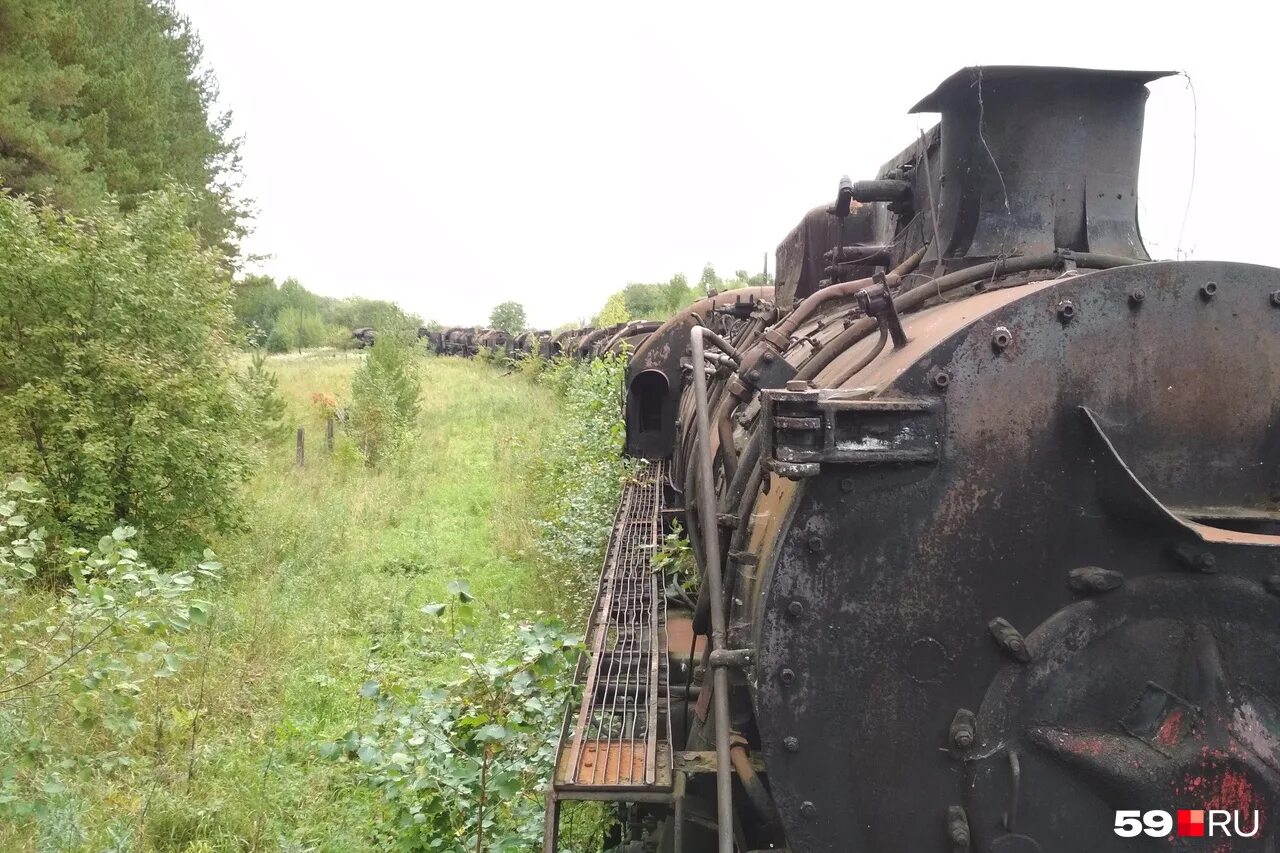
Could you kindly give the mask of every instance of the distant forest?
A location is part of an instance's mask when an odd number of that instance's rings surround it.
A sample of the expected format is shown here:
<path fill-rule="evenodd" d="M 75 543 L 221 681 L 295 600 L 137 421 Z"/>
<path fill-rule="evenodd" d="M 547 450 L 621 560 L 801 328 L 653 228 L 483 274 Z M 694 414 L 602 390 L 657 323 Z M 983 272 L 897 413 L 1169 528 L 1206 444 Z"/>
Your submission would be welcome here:
<path fill-rule="evenodd" d="M 713 266 L 709 262 L 704 268 L 696 285 L 691 285 L 684 274 L 676 274 L 666 283 L 632 283 L 608 297 L 600 311 L 591 318 L 591 326 L 607 326 L 626 321 L 647 319 L 664 320 L 710 293 L 751 286 L 772 285 L 773 275 L 766 273 L 749 274 L 746 270 L 737 270 L 732 278 L 724 279 L 718 276 Z"/>
<path fill-rule="evenodd" d="M 306 289 L 296 279 L 290 278 L 279 284 L 269 276 L 247 276 L 235 284 L 235 309 L 242 345 L 255 348 L 264 347 L 273 352 L 283 352 L 319 346 L 353 347 L 352 329 L 370 327 L 380 330 L 416 327 L 422 324 L 418 316 L 408 314 L 392 302 L 354 297 L 339 299 L 321 296 Z"/>

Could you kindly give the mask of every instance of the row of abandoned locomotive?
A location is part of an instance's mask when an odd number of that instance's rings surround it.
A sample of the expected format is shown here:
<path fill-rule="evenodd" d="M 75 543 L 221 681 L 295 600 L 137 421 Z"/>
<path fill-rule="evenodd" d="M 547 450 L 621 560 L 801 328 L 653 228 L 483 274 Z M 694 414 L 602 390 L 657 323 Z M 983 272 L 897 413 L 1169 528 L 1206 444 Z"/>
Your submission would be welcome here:
<path fill-rule="evenodd" d="M 813 209 L 777 248 L 777 285 L 709 296 L 653 332 L 635 349 L 626 376 L 627 452 L 661 464 L 664 521 L 678 520 L 690 535 L 700 581 L 694 608 L 667 598 L 664 615 L 669 702 L 642 706 L 621 734 L 606 730 L 573 756 L 598 768 L 586 780 L 558 768 L 552 797 L 628 801 L 613 849 L 632 851 L 930 851 L 1010 853 L 1192 849 L 1278 851 L 1280 843 L 1280 487 L 1280 269 L 1232 262 L 1152 262 L 1139 233 L 1137 182 L 1147 84 L 1166 73 L 1023 67 L 964 68 L 914 108 L 942 118 L 866 181 L 841 181 L 836 202 Z M 1119 837 L 1117 810 L 1237 811 L 1254 835 Z M 646 759 L 626 738 L 656 731 L 657 782 L 629 791 L 589 782 Z M 585 686 L 620 691 L 606 670 L 647 645 L 600 632 L 608 655 Z M 549 820 L 545 849 L 555 849 L 555 820 Z M 611 618 L 604 594 L 592 619 Z M 584 738 L 571 718 L 565 740 Z"/>
<path fill-rule="evenodd" d="M 653 331 L 662 325 L 657 321 L 637 320 L 601 327 L 587 327 L 573 328 L 554 333 L 548 330 L 531 330 L 514 334 L 504 330 L 475 327 L 454 327 L 439 331 L 423 326 L 418 329 L 418 340 L 425 340 L 428 350 L 438 355 L 473 357 L 483 350 L 515 358 L 534 356 L 549 358 L 561 356 L 586 359 L 632 351 Z M 360 347 L 371 346 L 375 339 L 375 330 L 367 326 L 353 330 L 352 336 Z"/>

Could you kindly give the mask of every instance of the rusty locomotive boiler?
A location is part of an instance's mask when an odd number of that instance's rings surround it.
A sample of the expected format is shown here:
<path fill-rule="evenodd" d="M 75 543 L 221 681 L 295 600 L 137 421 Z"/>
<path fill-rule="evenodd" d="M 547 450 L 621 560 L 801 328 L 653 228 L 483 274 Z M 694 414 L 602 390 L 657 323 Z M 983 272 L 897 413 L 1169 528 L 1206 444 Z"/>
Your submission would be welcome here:
<path fill-rule="evenodd" d="M 569 713 L 551 793 L 546 848 L 554 850 L 558 804 L 573 798 L 625 801 L 614 849 L 673 851 L 928 851 L 1002 853 L 1208 849 L 1280 850 L 1280 344 L 1280 269 L 1229 262 L 1152 262 L 1138 230 L 1137 178 L 1147 84 L 1165 73 L 1024 67 L 964 68 L 913 108 L 942 119 L 867 180 L 841 182 L 835 203 L 812 210 L 778 248 L 777 285 L 708 297 L 652 333 L 635 349 L 626 378 L 627 452 L 650 462 L 625 495 L 589 634 L 582 704 Z M 641 616 L 618 604 L 631 528 L 645 521 L 641 550 L 663 534 L 673 518 L 686 526 L 701 580 L 691 608 L 654 585 Z M 1116 835 L 1116 810 L 1218 809 L 1239 812 L 1255 835 L 1194 839 Z M 648 656 L 624 695 L 612 673 L 638 652 Z"/>

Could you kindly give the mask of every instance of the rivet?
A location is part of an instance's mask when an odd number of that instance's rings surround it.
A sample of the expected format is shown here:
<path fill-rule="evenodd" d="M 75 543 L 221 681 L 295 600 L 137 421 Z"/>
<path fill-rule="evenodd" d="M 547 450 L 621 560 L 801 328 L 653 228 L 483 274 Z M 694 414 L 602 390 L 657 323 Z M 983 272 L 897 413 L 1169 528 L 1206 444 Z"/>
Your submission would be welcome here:
<path fill-rule="evenodd" d="M 788 736 L 783 739 L 783 745 L 787 752 L 795 753 L 799 751 L 799 743 L 798 738 L 792 736 Z"/>
<path fill-rule="evenodd" d="M 1062 300 L 1057 307 L 1057 313 L 1060 320 L 1064 323 L 1070 322 L 1076 314 L 1076 309 L 1073 303 L 1069 300 Z"/>
<path fill-rule="evenodd" d="M 953 853 L 963 853 L 970 849 L 970 829 L 965 810 L 959 804 L 948 807 L 947 816 L 947 822 L 948 838 L 952 846 Z"/>
<path fill-rule="evenodd" d="M 1002 351 L 1008 347 L 1012 341 L 1012 335 L 1008 328 L 1001 326 L 995 329 L 992 336 L 992 347 L 997 352 Z"/>
<path fill-rule="evenodd" d="M 951 743 L 955 748 L 966 749 L 972 745 L 975 739 L 976 725 L 976 718 L 973 712 L 962 708 L 957 711 L 950 726 L 949 735 Z"/>
<path fill-rule="evenodd" d="M 1280 307 L 1280 289 L 1271 293 L 1270 298 L 1271 304 L 1275 307 Z"/>
<path fill-rule="evenodd" d="M 800 807 L 801 814 L 807 818 L 812 818 L 816 816 L 817 812 L 817 807 L 812 801 L 804 801 Z"/>
<path fill-rule="evenodd" d="M 1137 307 L 1141 305 L 1145 299 L 1145 292 L 1141 290 L 1134 290 L 1129 295 L 1129 302 L 1132 307 Z"/>
<path fill-rule="evenodd" d="M 823 548 L 823 543 L 820 537 L 814 536 L 809 538 L 807 543 L 808 547 L 811 552 L 820 552 Z"/>
<path fill-rule="evenodd" d="M 804 610 L 803 604 L 799 600 L 794 600 L 789 602 L 786 609 L 788 616 L 794 619 L 800 618 L 803 614 Z"/>
<path fill-rule="evenodd" d="M 1200 287 L 1200 296 L 1206 301 L 1212 299 L 1218 290 L 1218 286 L 1216 282 L 1210 281 Z"/>
<path fill-rule="evenodd" d="M 855 484 L 853 478 L 843 478 L 840 483 L 840 487 L 843 492 L 848 493 L 853 491 Z"/>
<path fill-rule="evenodd" d="M 1070 588 L 1079 593 L 1087 595 L 1091 595 L 1109 591 L 1121 587 L 1124 582 L 1124 575 L 1117 571 L 1109 570 L 1094 566 L 1088 566 L 1070 570 L 1068 580 Z"/>
<path fill-rule="evenodd" d="M 1006 619 L 998 617 L 989 622 L 989 630 L 1002 651 L 1015 660 L 1022 663 L 1030 662 L 1031 657 L 1030 652 L 1026 645 L 1025 638 Z"/>
<path fill-rule="evenodd" d="M 795 681 L 795 672 L 788 668 L 784 668 L 779 672 L 779 677 L 782 684 L 789 685 Z"/>
<path fill-rule="evenodd" d="M 1214 573 L 1217 571 L 1216 564 L 1216 559 L 1214 555 L 1206 552 L 1202 552 L 1196 556 L 1193 565 L 1196 570 L 1205 573 Z"/>

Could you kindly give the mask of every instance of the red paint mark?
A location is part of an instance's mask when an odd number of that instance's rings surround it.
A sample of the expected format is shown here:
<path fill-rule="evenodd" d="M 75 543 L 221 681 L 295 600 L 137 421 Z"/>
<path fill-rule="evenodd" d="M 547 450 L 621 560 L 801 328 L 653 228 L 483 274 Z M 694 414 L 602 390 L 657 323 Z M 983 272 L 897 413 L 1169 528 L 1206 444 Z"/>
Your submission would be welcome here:
<path fill-rule="evenodd" d="M 1164 720 L 1155 736 L 1155 741 L 1159 744 L 1166 747 L 1172 747 L 1176 745 L 1181 731 L 1184 713 L 1182 708 L 1175 708 Z"/>
<path fill-rule="evenodd" d="M 1239 811 L 1243 813 L 1253 812 L 1259 805 L 1251 785 L 1243 773 L 1236 771 L 1228 770 L 1221 775 L 1217 781 L 1216 791 L 1212 793 L 1206 804 L 1207 808 Z"/>

